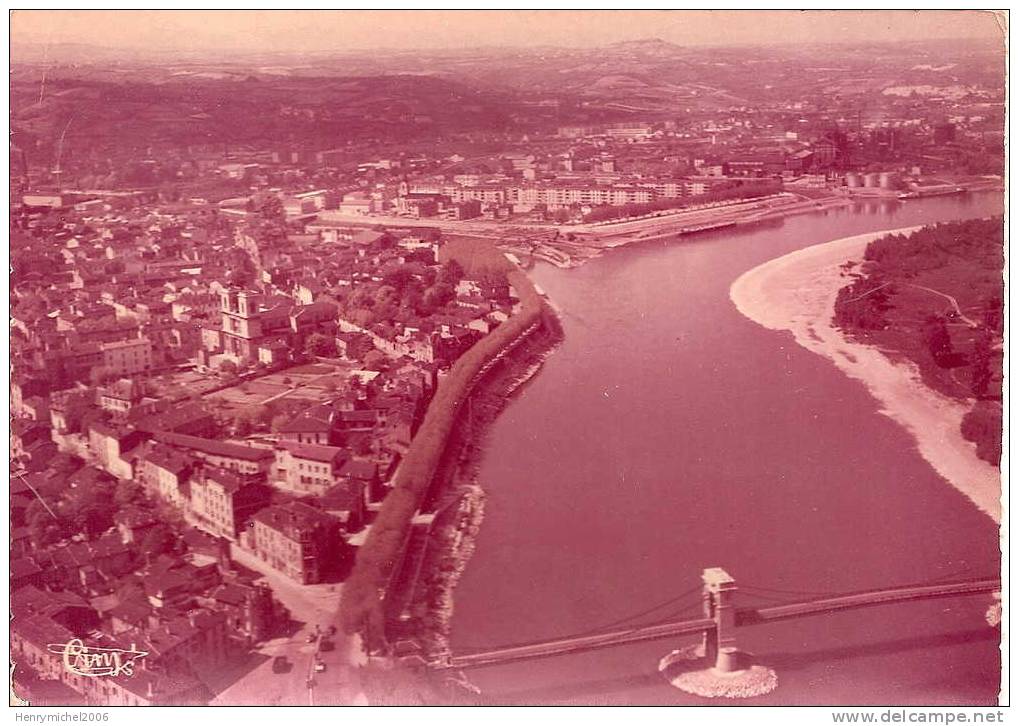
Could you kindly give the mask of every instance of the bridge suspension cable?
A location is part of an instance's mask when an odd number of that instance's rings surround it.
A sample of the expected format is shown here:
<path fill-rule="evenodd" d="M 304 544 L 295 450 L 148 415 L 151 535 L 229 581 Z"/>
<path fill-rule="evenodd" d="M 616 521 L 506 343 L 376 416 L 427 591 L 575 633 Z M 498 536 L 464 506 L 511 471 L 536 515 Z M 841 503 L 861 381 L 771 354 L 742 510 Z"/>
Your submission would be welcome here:
<path fill-rule="evenodd" d="M 626 631 L 626 634 L 633 634 L 643 629 L 655 627 L 669 622 L 678 616 L 700 608 L 700 593 L 703 588 L 699 585 L 646 609 L 598 626 L 593 628 L 561 636 L 557 639 L 566 640 L 595 636 L 613 633 L 612 629 L 621 626 L 625 626 L 642 617 L 645 617 L 684 600 L 683 606 L 662 616 L 660 620 L 636 625 L 633 630 Z M 537 641 L 528 641 L 519 643 L 500 645 L 499 649 L 524 647 L 532 645 Z"/>
<path fill-rule="evenodd" d="M 653 625 L 665 622 L 678 614 L 700 604 L 700 594 L 703 586 L 698 585 L 647 609 L 585 631 L 573 634 L 567 637 L 580 637 L 599 633 L 621 625 L 625 625 L 640 618 L 663 609 L 682 600 L 686 601 L 685 606 L 678 612 L 673 612 L 668 615 L 664 616 L 665 620 L 649 624 Z"/>
<path fill-rule="evenodd" d="M 787 595 L 799 597 L 832 597 L 848 594 L 844 591 L 836 591 L 800 590 L 777 588 L 741 583 L 739 588 L 741 596 L 745 595 L 749 597 L 776 602 L 782 602 L 774 595 Z M 974 568 L 969 567 L 934 578 L 910 583 L 906 583 L 895 586 L 900 588 L 916 587 L 939 584 L 966 576 L 972 576 Z M 976 579 L 993 579 L 997 575 L 992 575 Z M 791 600 L 787 602 L 795 602 Z"/>
<path fill-rule="evenodd" d="M 607 632 L 595 635 L 581 636 L 570 636 L 552 641 L 541 641 L 501 647 L 495 650 L 472 652 L 453 657 L 439 667 L 448 668 L 466 668 L 566 654 L 619 645 L 704 632 L 713 626 L 713 620 L 703 618 L 681 622 L 665 622 L 641 625 L 627 630 Z"/>

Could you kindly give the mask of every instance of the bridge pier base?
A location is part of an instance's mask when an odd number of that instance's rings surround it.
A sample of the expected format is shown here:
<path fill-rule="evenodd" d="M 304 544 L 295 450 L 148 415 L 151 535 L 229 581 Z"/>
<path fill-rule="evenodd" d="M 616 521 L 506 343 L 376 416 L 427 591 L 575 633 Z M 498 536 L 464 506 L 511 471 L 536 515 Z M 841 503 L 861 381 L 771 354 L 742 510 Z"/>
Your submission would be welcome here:
<path fill-rule="evenodd" d="M 737 587 L 734 579 L 723 568 L 710 568 L 703 571 L 703 605 L 705 618 L 714 621 L 715 627 L 705 632 L 700 648 L 688 648 L 674 651 L 660 661 L 659 668 L 676 688 L 691 694 L 709 698 L 746 698 L 769 693 L 777 687 L 777 676 L 772 669 L 750 663 L 750 656 L 736 646 L 736 615 L 734 600 Z"/>

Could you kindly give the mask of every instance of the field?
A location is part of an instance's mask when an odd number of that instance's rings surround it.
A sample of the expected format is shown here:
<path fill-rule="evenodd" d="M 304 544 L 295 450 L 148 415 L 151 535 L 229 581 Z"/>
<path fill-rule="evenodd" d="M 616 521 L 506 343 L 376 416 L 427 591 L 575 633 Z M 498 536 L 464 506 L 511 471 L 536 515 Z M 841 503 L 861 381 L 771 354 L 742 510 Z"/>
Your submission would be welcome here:
<path fill-rule="evenodd" d="M 334 391 L 348 380 L 355 368 L 352 364 L 338 363 L 304 365 L 279 371 L 208 394 L 205 399 L 227 416 L 282 401 L 289 403 L 299 402 L 311 405 L 327 400 Z"/>

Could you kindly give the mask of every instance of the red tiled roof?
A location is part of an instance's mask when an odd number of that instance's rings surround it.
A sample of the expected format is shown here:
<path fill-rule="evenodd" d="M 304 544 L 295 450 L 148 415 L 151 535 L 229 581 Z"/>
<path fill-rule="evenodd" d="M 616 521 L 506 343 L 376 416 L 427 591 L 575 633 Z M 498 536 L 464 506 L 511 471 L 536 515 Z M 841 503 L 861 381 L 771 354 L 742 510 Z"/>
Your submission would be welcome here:
<path fill-rule="evenodd" d="M 160 442 L 173 446 L 190 449 L 211 455 L 257 462 L 273 457 L 272 451 L 268 449 L 246 446 L 181 434 L 161 432 L 154 436 Z"/>
<path fill-rule="evenodd" d="M 299 443 L 283 441 L 278 445 L 290 452 L 292 457 L 320 462 L 333 463 L 340 461 L 345 457 L 344 450 L 338 447 Z"/>

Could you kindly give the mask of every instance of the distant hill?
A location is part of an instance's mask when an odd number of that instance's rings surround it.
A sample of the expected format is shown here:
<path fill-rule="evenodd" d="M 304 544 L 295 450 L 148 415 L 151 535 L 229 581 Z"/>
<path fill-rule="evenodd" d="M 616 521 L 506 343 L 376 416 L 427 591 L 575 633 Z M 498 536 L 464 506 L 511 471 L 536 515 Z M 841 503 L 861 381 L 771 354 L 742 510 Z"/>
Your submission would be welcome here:
<path fill-rule="evenodd" d="M 269 53 L 172 54 L 156 49 L 120 51 L 76 45 L 12 46 L 12 123 L 16 136 L 30 147 L 53 146 L 63 132 L 72 147 L 77 139 L 139 146 L 155 140 L 186 143 L 299 139 L 326 148 L 354 139 L 423 140 L 457 132 L 528 130 L 566 124 L 708 115 L 747 105 L 770 105 L 837 94 L 846 99 L 873 99 L 880 89 L 896 84 L 1003 88 L 1001 54 L 970 43 L 939 41 L 935 43 L 748 47 L 686 47 L 652 38 L 593 48 L 462 48 L 426 51 Z"/>
<path fill-rule="evenodd" d="M 500 129 L 508 123 L 507 100 L 496 94 L 479 92 L 455 81 L 425 76 L 310 77 L 273 74 L 257 76 L 236 69 L 202 70 L 186 73 L 175 72 L 147 81 L 137 78 L 120 82 L 87 79 L 89 74 L 70 68 L 56 78 L 16 77 L 12 81 L 12 125 L 15 133 L 50 145 L 66 130 L 65 147 L 82 140 L 90 145 L 109 143 L 140 147 L 157 141 L 175 143 L 279 141 L 292 138 L 321 142 L 324 149 L 347 140 L 365 137 L 385 138 L 479 128 Z"/>

